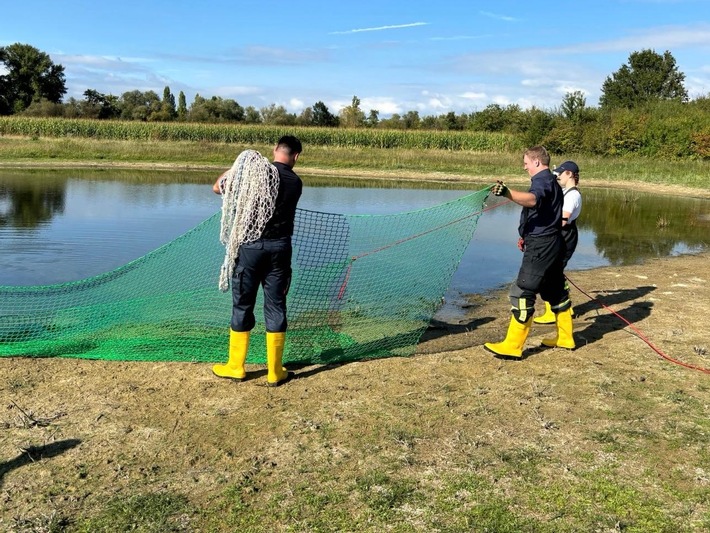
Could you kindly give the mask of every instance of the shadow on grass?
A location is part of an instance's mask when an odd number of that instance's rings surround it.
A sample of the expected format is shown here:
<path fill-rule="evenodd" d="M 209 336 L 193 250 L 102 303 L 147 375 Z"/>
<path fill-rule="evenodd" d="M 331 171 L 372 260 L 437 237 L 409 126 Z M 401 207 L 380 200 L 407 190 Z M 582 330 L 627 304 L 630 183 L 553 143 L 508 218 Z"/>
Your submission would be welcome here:
<path fill-rule="evenodd" d="M 0 463 L 0 487 L 2 487 L 4 476 L 8 473 L 18 468 L 38 461 L 42 459 L 48 459 L 59 455 L 70 449 L 79 445 L 82 441 L 78 439 L 68 439 L 41 446 L 32 446 L 21 451 L 19 455 L 13 459 Z"/>
<path fill-rule="evenodd" d="M 432 320 L 428 328 L 423 334 L 417 349 L 417 355 L 426 355 L 438 353 L 452 352 L 472 347 L 472 337 L 468 335 L 475 332 L 478 328 L 496 320 L 496 317 L 487 316 L 470 320 L 465 323 L 454 324 L 447 322 L 436 320 Z"/>
<path fill-rule="evenodd" d="M 627 328 L 628 324 L 623 320 L 614 314 L 606 314 L 584 319 L 585 322 L 589 322 L 586 328 L 579 331 L 577 323 L 573 335 L 577 350 L 600 340 L 607 334 Z M 615 312 L 632 324 L 634 324 L 650 316 L 653 305 L 653 302 L 636 302 L 621 310 Z M 556 348 L 541 346 L 530 348 L 524 351 L 522 359 Z"/>
<path fill-rule="evenodd" d="M 581 317 L 589 312 L 603 310 L 602 304 L 611 307 L 628 301 L 641 299 L 656 289 L 654 286 L 643 286 L 633 289 L 626 289 L 598 291 L 593 300 L 588 300 L 578 305 L 575 304 L 573 308 L 575 318 Z M 624 317 L 630 320 L 630 317 Z M 582 295 L 586 298 L 588 296 Z"/>
<path fill-rule="evenodd" d="M 635 302 L 620 310 L 614 309 L 615 305 L 632 300 L 637 300 L 644 297 L 654 290 L 654 286 L 642 286 L 634 289 L 622 289 L 611 291 L 598 291 L 604 293 L 584 303 L 573 306 L 575 322 L 575 327 L 573 335 L 577 349 L 601 340 L 607 334 L 627 328 L 628 324 L 620 317 L 626 319 L 629 323 L 634 324 L 650 316 L 653 303 L 645 301 Z M 521 358 L 515 360 L 519 361 L 555 348 L 541 345 L 525 349 Z M 536 328 L 546 328 L 553 334 L 555 325 L 551 324 L 546 326 L 536 326 Z M 604 314 L 591 315 L 592 311 L 603 311 Z M 580 323 L 587 323 L 586 327 L 580 330 Z M 607 311 L 604 306 L 609 307 L 614 313 Z M 537 329 L 536 334 L 544 330 Z"/>

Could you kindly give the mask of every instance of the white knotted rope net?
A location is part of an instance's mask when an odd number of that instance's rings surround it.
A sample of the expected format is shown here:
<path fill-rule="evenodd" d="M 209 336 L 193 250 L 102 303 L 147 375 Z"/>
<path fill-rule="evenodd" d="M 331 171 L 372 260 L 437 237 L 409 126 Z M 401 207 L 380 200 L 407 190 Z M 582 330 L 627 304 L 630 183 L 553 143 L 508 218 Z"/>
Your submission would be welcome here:
<path fill-rule="evenodd" d="M 219 287 L 223 292 L 228 290 L 239 248 L 242 244 L 252 242 L 260 238 L 264 229 L 274 212 L 279 183 L 278 169 L 256 150 L 245 150 L 239 154 L 231 168 L 225 173 L 222 182 L 222 210 L 220 234 L 220 242 L 225 245 L 225 255 L 220 274 Z"/>

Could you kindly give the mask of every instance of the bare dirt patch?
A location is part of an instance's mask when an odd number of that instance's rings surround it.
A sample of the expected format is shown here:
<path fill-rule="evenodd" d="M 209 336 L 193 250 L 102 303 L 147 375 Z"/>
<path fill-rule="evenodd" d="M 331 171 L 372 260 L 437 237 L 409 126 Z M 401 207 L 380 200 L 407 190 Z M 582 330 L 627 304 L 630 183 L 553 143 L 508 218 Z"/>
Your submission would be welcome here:
<path fill-rule="evenodd" d="M 665 361 L 599 301 L 620 313 L 671 358 L 704 368 L 710 367 L 710 344 L 706 318 L 710 309 L 709 253 L 648 261 L 642 265 L 603 268 L 568 273 L 570 279 L 598 302 L 573 289 L 576 351 L 536 348 L 551 326 L 534 326 L 523 361 L 500 361 L 482 349 L 483 342 L 502 340 L 509 320 L 506 290 L 470 296 L 465 317 L 454 322 L 433 321 L 413 357 L 380 359 L 333 366 L 298 368 L 297 379 L 279 388 L 266 388 L 264 368 L 250 367 L 252 379 L 239 384 L 213 377 L 209 365 L 181 363 L 128 363 L 63 359 L 0 358 L 0 530 L 29 532 L 60 518 L 67 524 L 99 512 L 110 499 L 163 491 L 185 495 L 197 507 L 211 508 L 228 487 L 238 487 L 254 508 L 268 505 L 267 495 L 279 494 L 279 507 L 298 506 L 301 518 L 308 514 L 299 495 L 341 490 L 348 494 L 374 471 L 404 477 L 434 501 L 448 476 L 474 471 L 502 493 L 515 496 L 518 514 L 549 520 L 545 510 L 526 500 L 525 460 L 510 469 L 510 459 L 525 451 L 541 473 L 550 470 L 538 485 L 569 478 L 570 487 L 582 483 L 579 472 L 614 467 L 614 471 L 640 496 L 665 502 L 667 514 L 683 515 L 684 530 L 693 530 L 687 506 L 698 516 L 708 518 L 710 499 L 698 496 L 690 504 L 677 494 L 701 490 L 707 497 L 710 471 L 706 450 L 709 442 L 710 375 Z M 356 520 L 367 512 L 367 500 L 355 495 L 337 501 Z M 427 530 L 427 521 L 405 506 L 396 519 L 414 530 Z M 199 531 L 206 523 L 222 531 L 230 527 L 191 513 L 182 529 Z M 284 529 L 287 525 L 264 522 L 264 530 Z M 589 526 L 572 518 L 560 526 Z M 461 492 L 462 505 L 475 495 Z"/>

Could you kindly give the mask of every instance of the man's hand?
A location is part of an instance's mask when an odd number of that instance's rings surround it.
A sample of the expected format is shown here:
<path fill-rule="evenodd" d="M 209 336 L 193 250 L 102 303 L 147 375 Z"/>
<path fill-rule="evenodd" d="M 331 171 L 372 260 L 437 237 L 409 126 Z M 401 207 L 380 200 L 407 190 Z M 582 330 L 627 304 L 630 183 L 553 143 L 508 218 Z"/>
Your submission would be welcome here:
<path fill-rule="evenodd" d="M 508 190 L 507 186 L 501 181 L 497 180 L 496 184 L 494 184 L 491 190 L 492 193 L 496 196 L 507 196 Z"/>
<path fill-rule="evenodd" d="M 518 240 L 517 245 L 520 251 L 523 252 L 525 251 L 525 242 L 523 238 L 521 236 Z"/>

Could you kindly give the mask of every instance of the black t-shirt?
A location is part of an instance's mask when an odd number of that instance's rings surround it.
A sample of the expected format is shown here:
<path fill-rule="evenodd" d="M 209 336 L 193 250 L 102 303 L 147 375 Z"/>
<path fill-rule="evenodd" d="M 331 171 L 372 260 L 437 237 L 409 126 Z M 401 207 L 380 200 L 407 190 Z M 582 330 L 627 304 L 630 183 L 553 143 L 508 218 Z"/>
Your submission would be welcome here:
<path fill-rule="evenodd" d="M 274 239 L 292 236 L 294 229 L 294 222 L 297 205 L 301 195 L 303 186 L 302 181 L 296 173 L 284 163 L 273 162 L 279 173 L 279 187 L 275 205 L 275 211 L 271 218 L 267 223 L 262 233 L 262 238 Z"/>

